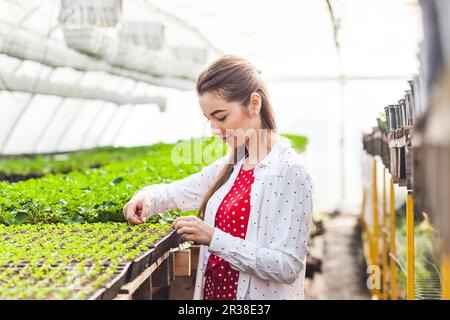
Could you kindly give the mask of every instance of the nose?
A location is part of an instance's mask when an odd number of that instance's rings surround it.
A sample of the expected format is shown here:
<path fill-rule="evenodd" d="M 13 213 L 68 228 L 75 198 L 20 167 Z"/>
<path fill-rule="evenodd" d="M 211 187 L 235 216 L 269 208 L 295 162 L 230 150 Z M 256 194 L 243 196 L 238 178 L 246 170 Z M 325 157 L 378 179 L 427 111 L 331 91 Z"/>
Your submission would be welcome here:
<path fill-rule="evenodd" d="M 223 137 L 225 134 L 224 130 L 218 126 L 215 126 L 212 121 L 211 124 L 211 131 L 213 135 L 216 135 L 220 137 Z"/>

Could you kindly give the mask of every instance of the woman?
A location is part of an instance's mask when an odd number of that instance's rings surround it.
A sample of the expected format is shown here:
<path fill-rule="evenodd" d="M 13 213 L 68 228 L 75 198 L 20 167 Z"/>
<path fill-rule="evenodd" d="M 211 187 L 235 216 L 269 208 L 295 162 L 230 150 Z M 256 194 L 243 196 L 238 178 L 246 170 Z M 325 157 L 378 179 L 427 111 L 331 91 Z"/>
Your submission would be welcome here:
<path fill-rule="evenodd" d="M 289 140 L 277 134 L 272 108 L 265 85 L 260 77 L 260 72 L 248 62 L 236 56 L 224 56 L 213 63 L 199 75 L 196 86 L 200 106 L 206 118 L 210 121 L 213 132 L 221 137 L 230 147 L 230 154 L 203 168 L 200 172 L 170 184 L 152 185 L 139 190 L 124 208 L 125 218 L 132 223 L 143 223 L 149 215 L 178 208 L 184 210 L 198 210 L 200 215 L 177 218 L 173 226 L 184 240 L 190 240 L 201 245 L 194 295 L 194 299 L 303 299 L 308 235 L 312 220 L 312 183 L 301 158 L 293 149 Z"/>

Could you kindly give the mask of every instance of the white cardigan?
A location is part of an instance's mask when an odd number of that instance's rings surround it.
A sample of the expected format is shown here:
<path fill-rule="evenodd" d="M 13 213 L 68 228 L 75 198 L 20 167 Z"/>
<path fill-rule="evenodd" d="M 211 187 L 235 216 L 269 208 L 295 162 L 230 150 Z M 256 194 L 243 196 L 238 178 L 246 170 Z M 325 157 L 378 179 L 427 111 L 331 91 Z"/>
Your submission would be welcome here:
<path fill-rule="evenodd" d="M 236 299 L 304 299 L 304 284 L 308 236 L 312 221 L 313 187 L 311 179 L 300 155 L 294 151 L 289 140 L 281 136 L 269 153 L 254 169 L 254 180 L 250 196 L 251 207 L 247 231 L 245 239 L 235 237 L 216 228 L 210 246 L 201 246 L 200 250 L 194 295 L 194 299 L 203 299 L 204 272 L 210 252 L 229 262 L 232 268 L 240 271 L 236 295 Z M 229 157 L 224 157 L 203 168 L 200 172 L 169 184 L 159 184 L 145 187 L 151 199 L 151 214 L 168 211 L 177 208 L 188 211 L 198 209 L 203 197 L 226 162 Z M 205 222 L 213 226 L 218 207 L 231 188 L 243 163 L 243 159 L 236 164 L 229 180 L 214 193 L 208 202 L 205 212 Z"/>

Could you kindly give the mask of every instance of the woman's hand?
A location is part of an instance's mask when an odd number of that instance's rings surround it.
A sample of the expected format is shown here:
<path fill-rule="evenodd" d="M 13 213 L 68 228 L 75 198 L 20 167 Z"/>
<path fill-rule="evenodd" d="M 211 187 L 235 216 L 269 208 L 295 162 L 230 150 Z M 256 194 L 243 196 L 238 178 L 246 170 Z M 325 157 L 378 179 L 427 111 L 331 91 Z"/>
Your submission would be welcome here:
<path fill-rule="evenodd" d="M 124 206 L 123 210 L 123 214 L 126 220 L 131 223 L 136 224 L 144 223 L 147 219 L 149 215 L 150 211 L 150 201 L 148 196 L 145 191 L 140 191 L 134 195 L 130 201 Z"/>
<path fill-rule="evenodd" d="M 177 218 L 173 223 L 172 227 L 180 234 L 183 241 L 193 241 L 197 244 L 205 245 L 209 246 L 211 242 L 214 232 L 214 227 L 206 223 L 198 217 L 194 216 L 185 216 Z"/>

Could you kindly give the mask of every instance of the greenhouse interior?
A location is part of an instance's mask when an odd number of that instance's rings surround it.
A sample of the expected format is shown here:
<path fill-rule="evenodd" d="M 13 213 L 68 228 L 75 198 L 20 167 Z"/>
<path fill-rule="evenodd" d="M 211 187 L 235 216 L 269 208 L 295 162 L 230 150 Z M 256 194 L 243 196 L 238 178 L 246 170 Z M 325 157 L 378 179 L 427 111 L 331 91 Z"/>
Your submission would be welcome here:
<path fill-rule="evenodd" d="M 450 300 L 450 0 L 289 0 L 275 1 L 195 0 L 1 0 L 0 13 L 0 300 L 386 300 Z M 271 132 L 266 140 L 250 134 L 241 146 L 223 132 L 243 128 Z M 269 152 L 255 158 L 248 141 L 269 142 Z M 243 214 L 219 207 L 232 197 L 232 187 L 237 195 L 233 205 L 242 207 Z M 237 163 L 219 165 L 244 145 L 246 153 Z M 265 120 L 273 114 L 276 127 Z M 219 226 L 223 214 L 229 226 Z"/>

